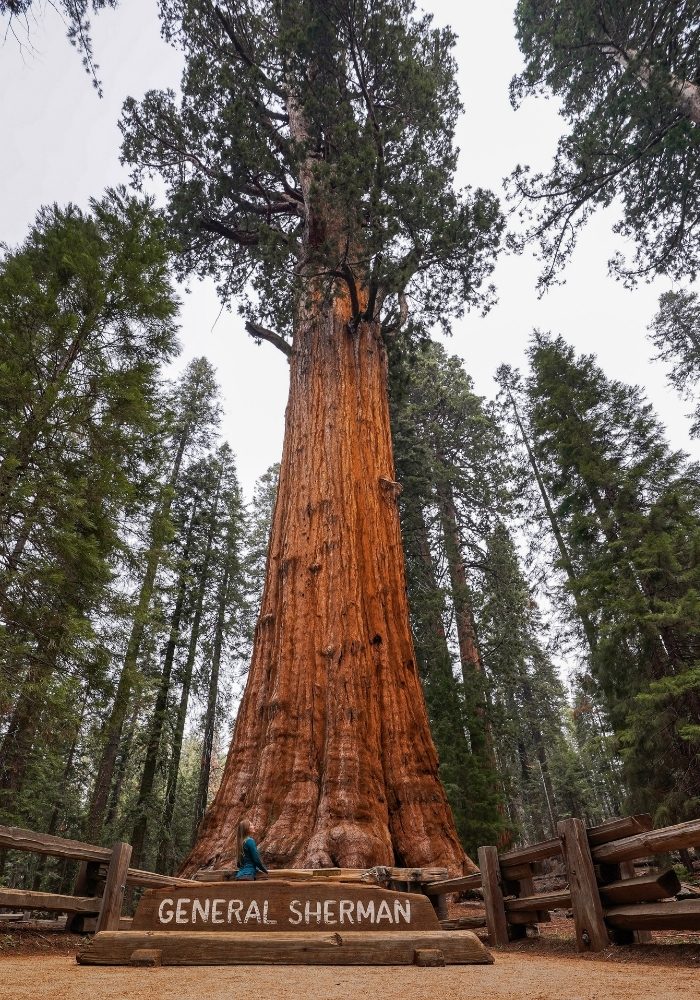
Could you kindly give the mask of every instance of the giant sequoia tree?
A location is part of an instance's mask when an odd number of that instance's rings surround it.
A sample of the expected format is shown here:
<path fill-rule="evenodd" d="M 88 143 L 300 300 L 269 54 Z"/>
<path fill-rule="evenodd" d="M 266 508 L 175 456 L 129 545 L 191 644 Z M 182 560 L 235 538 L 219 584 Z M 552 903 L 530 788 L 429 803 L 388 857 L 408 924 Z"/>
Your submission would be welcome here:
<path fill-rule="evenodd" d="M 454 122 L 460 108 L 454 77 L 453 35 L 416 14 L 412 0 L 246 0 L 216 4 L 202 0 L 162 0 L 164 34 L 185 51 L 182 96 L 156 91 L 125 105 L 124 154 L 138 177 L 156 172 L 166 183 L 172 220 L 182 236 L 182 271 L 216 276 L 224 300 L 237 293 L 251 334 L 274 343 L 290 358 L 290 393 L 267 576 L 249 676 L 223 780 L 184 869 L 232 862 L 235 855 L 235 822 L 246 813 L 272 863 L 361 866 L 395 861 L 460 865 L 464 858 L 438 774 L 410 635 L 388 413 L 385 339 L 408 329 L 407 318 L 446 322 L 467 304 L 485 304 L 490 292 L 481 290 L 500 229 L 498 205 L 488 192 L 455 193 Z"/>

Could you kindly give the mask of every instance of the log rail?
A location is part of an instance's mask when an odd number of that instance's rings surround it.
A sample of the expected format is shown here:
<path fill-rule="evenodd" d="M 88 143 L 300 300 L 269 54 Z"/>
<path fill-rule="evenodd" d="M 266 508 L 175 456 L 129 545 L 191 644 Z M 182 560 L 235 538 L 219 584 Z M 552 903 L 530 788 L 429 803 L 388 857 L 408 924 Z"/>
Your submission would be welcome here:
<path fill-rule="evenodd" d="M 579 819 L 566 819 L 557 824 L 557 837 L 497 855 L 496 848 L 481 848 L 479 854 L 482 867 L 486 923 L 491 944 L 497 946 L 524 935 L 528 928 L 550 919 L 549 910 L 562 908 L 571 909 L 576 929 L 578 951 L 600 951 L 611 943 L 648 942 L 652 929 L 700 930 L 700 899 L 672 901 L 682 886 L 673 868 L 637 876 L 632 862 L 700 845 L 700 819 L 654 830 L 650 815 L 641 814 L 615 819 L 587 829 Z M 568 889 L 544 893 L 535 893 L 533 878 L 541 861 L 557 857 L 563 858 L 568 884 Z M 441 883 L 435 883 L 428 891 L 437 892 Z"/>
<path fill-rule="evenodd" d="M 97 916 L 96 930 L 118 930 L 124 893 L 127 886 L 145 887 L 149 888 L 198 884 L 194 880 L 177 878 L 130 868 L 131 845 L 119 842 L 108 848 L 14 827 L 0 826 L 0 849 L 32 853 L 81 862 L 74 894 L 70 895 L 11 889 L 0 886 L 0 908 L 7 907 L 68 913 L 66 928 L 81 930 L 84 916 Z M 102 896 L 94 891 L 96 884 L 103 877 L 105 883 Z"/>

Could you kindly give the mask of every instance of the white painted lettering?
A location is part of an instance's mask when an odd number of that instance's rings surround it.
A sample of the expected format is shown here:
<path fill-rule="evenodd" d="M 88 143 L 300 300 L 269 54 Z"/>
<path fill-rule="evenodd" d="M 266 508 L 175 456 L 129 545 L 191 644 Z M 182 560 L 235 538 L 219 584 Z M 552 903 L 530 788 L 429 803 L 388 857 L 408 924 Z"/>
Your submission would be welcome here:
<path fill-rule="evenodd" d="M 277 920 L 268 918 L 269 901 L 265 899 L 263 906 L 263 924 L 269 925 L 273 925 L 277 924 Z"/>
<path fill-rule="evenodd" d="M 233 922 L 232 918 L 235 914 L 236 921 L 240 924 L 242 923 L 241 914 L 243 906 L 243 901 L 239 899 L 233 899 L 228 902 L 227 923 L 231 924 Z"/>
<path fill-rule="evenodd" d="M 188 898 L 182 898 L 177 901 L 175 919 L 176 923 L 181 924 L 189 922 L 188 916 L 185 913 L 185 907 L 192 901 Z"/>
<path fill-rule="evenodd" d="M 174 918 L 173 903 L 173 899 L 163 899 L 159 905 L 158 914 L 159 923 L 168 923 Z"/>
<path fill-rule="evenodd" d="M 348 900 L 339 900 L 339 915 L 340 923 L 342 924 L 347 920 L 348 923 L 353 924 L 354 922 L 353 913 L 355 902 Z"/>
<path fill-rule="evenodd" d="M 356 915 L 358 924 L 362 922 L 363 919 L 367 919 L 370 923 L 374 923 L 375 919 L 375 905 L 373 900 L 371 900 L 366 904 L 359 900 L 356 905 Z"/>
<path fill-rule="evenodd" d="M 244 923 L 248 923 L 249 921 L 254 919 L 257 923 L 261 923 L 261 916 L 259 907 L 257 901 L 252 900 L 249 905 L 244 918 Z"/>
<path fill-rule="evenodd" d="M 322 906 L 320 902 L 316 903 L 312 913 L 312 902 L 307 901 L 304 908 L 304 923 L 309 924 L 312 914 L 317 923 L 320 923 L 322 918 Z"/>
<path fill-rule="evenodd" d="M 376 915 L 376 922 L 379 923 L 383 919 L 387 919 L 389 923 L 393 923 L 393 917 L 387 900 L 382 900 L 379 905 Z"/>
<path fill-rule="evenodd" d="M 221 909 L 224 905 L 226 901 L 223 899 L 212 899 L 211 916 L 211 922 L 214 924 L 220 924 L 224 923 L 224 917 Z"/>
<path fill-rule="evenodd" d="M 209 916 L 211 903 L 211 899 L 200 900 L 196 898 L 193 902 L 191 920 L 193 924 L 197 922 L 198 916 L 202 923 L 205 923 L 209 921 Z"/>
<path fill-rule="evenodd" d="M 394 905 L 394 922 L 399 923 L 401 919 L 410 924 L 411 916 L 410 901 L 403 902 L 399 900 L 395 900 Z"/>
<path fill-rule="evenodd" d="M 293 925 L 297 925 L 301 923 L 303 918 L 302 914 L 299 908 L 302 903 L 298 900 L 291 900 L 289 906 L 290 914 L 293 914 L 294 918 L 290 915 L 289 919 L 289 923 Z"/>
<path fill-rule="evenodd" d="M 334 912 L 331 912 L 331 908 L 334 908 L 336 904 L 336 900 L 325 900 L 323 906 L 323 920 L 325 924 L 336 924 L 337 920 Z"/>

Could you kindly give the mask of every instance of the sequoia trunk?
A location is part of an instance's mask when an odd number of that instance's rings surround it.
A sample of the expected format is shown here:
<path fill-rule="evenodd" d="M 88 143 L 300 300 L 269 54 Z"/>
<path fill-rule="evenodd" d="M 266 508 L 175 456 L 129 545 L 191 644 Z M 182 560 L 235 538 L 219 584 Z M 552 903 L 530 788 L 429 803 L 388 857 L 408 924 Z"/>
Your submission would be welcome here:
<path fill-rule="evenodd" d="M 438 762 L 431 736 L 410 633 L 405 581 L 389 423 L 386 355 L 378 323 L 363 322 L 353 329 L 349 299 L 340 294 L 326 301 L 302 301 L 297 310 L 285 438 L 269 553 L 267 575 L 250 672 L 221 786 L 200 828 L 198 840 L 183 867 L 185 872 L 235 863 L 237 821 L 249 818 L 266 860 L 274 865 L 367 867 L 380 864 L 441 865 L 452 871 L 475 870 L 459 844 L 451 812 L 438 777 Z"/>

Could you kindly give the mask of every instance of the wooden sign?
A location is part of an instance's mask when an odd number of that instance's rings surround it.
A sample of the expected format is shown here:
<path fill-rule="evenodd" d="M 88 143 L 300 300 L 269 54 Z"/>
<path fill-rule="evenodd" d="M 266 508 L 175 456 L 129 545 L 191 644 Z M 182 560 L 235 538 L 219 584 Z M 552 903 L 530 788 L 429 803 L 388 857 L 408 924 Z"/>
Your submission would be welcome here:
<path fill-rule="evenodd" d="M 258 882 L 236 881 L 147 890 L 140 901 L 133 921 L 133 931 L 266 932 L 355 931 L 436 931 L 441 928 L 431 902 L 423 895 L 394 892 L 376 887 L 312 882 L 305 883 L 263 879 Z"/>

